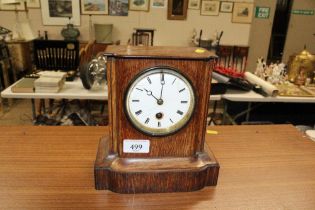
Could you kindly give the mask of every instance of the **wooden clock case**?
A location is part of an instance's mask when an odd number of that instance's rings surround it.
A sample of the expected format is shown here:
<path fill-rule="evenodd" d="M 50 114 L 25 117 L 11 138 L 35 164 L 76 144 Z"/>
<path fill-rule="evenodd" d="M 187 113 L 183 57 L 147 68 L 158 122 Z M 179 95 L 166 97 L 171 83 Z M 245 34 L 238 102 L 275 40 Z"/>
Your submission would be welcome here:
<path fill-rule="evenodd" d="M 99 190 L 107 189 L 119 193 L 139 193 L 191 191 L 198 190 L 206 186 L 213 186 L 217 184 L 219 165 L 211 151 L 205 145 L 206 120 L 210 93 L 211 75 L 216 56 L 208 51 L 189 47 L 152 47 L 124 46 L 111 46 L 106 49 L 107 61 L 108 101 L 108 106 L 110 119 L 109 136 L 104 136 L 100 141 L 94 169 L 95 179 L 95 188 Z M 190 81 L 195 91 L 195 108 L 191 118 L 185 126 L 174 134 L 163 136 L 150 136 L 137 130 L 128 119 L 124 111 L 124 101 L 125 93 L 130 82 L 142 71 L 156 66 L 167 66 L 176 69 Z M 150 153 L 123 153 L 123 139 L 144 139 L 150 141 Z"/>

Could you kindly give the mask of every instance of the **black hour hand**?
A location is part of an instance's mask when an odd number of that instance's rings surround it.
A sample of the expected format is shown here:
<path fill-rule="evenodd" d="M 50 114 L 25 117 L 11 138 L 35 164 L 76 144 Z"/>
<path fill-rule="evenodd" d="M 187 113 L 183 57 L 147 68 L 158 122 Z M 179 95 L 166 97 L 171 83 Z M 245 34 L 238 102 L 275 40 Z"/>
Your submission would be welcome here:
<path fill-rule="evenodd" d="M 157 99 L 152 93 L 152 91 L 150 91 L 144 88 L 144 89 L 146 92 L 148 96 L 152 96 L 153 97 L 158 101 L 158 97 Z"/>

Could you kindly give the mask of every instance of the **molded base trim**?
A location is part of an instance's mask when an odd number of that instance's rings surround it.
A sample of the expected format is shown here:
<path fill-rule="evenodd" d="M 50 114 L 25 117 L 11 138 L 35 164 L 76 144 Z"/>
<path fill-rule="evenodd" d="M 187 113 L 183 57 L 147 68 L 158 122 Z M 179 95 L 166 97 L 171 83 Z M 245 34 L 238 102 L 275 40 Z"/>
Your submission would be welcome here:
<path fill-rule="evenodd" d="M 217 183 L 219 171 L 219 164 L 214 157 L 211 151 L 204 152 L 196 154 L 194 157 L 185 157 L 149 158 L 119 158 L 117 155 L 109 153 L 108 148 L 109 138 L 104 138 L 100 140 L 94 169 L 95 181 L 95 188 L 98 190 L 110 190 L 119 193 L 149 193 L 172 192 L 183 192 L 199 190 L 206 186 L 215 186 Z"/>

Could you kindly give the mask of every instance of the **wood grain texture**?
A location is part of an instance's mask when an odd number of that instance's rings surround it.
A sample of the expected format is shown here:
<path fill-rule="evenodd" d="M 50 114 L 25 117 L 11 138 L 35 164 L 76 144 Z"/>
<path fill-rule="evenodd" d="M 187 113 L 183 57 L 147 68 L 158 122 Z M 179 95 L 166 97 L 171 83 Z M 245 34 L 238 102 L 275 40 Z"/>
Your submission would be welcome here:
<path fill-rule="evenodd" d="M 109 190 L 120 193 L 149 193 L 172 192 L 185 192 L 199 190 L 206 186 L 214 186 L 217 184 L 219 169 L 219 165 L 211 151 L 206 148 L 207 151 L 198 153 L 194 156 L 190 157 L 184 157 L 138 158 L 121 158 L 115 153 L 110 153 L 109 146 L 110 140 L 109 136 L 100 140 L 99 146 L 94 168 L 95 184 L 95 188 L 99 190 Z"/>
<path fill-rule="evenodd" d="M 129 51 L 125 46 L 119 46 L 117 47 L 111 47 L 107 48 L 107 53 L 112 55 L 108 59 L 108 71 L 110 71 L 109 85 L 113 96 L 109 98 L 112 100 L 112 121 L 110 124 L 113 130 L 112 141 L 116 143 L 111 145 L 117 147 L 110 150 L 117 151 L 119 157 L 178 157 L 193 156 L 198 152 L 202 152 L 204 147 L 204 140 L 208 102 L 210 90 L 211 71 L 213 67 L 214 59 L 213 55 L 209 51 L 199 54 L 194 51 L 197 48 L 172 47 L 131 47 Z M 166 66 L 177 69 L 181 73 L 191 82 L 195 92 L 196 100 L 195 110 L 191 119 L 183 129 L 176 133 L 165 137 L 155 137 L 146 135 L 134 128 L 134 127 L 127 118 L 124 109 L 124 100 L 125 94 L 130 83 L 138 74 L 145 70 L 157 66 Z M 128 153 L 123 153 L 123 139 L 146 139 L 150 140 L 150 152 L 134 154 Z"/>
<path fill-rule="evenodd" d="M 107 48 L 106 52 L 107 58 L 107 70 L 109 94 L 110 133 L 108 138 L 104 139 L 100 142 L 95 167 L 95 183 L 96 189 L 109 189 L 115 192 L 125 193 L 168 192 L 191 191 L 200 189 L 208 185 L 216 185 L 218 177 L 219 165 L 215 158 L 210 159 L 207 152 L 204 152 L 205 129 L 208 103 L 210 93 L 211 75 L 215 58 L 209 51 L 203 50 L 201 54 L 196 52 L 197 48 L 181 47 L 150 47 L 115 46 Z M 165 67 L 174 69 L 183 75 L 191 84 L 194 90 L 195 106 L 191 118 L 184 127 L 175 133 L 165 136 L 158 136 L 147 135 L 139 131 L 132 125 L 125 112 L 125 96 L 131 83 L 141 73 L 156 67 Z M 137 140 L 142 139 L 149 140 L 150 148 L 148 153 L 129 153 L 123 152 L 123 143 L 125 139 L 132 139 Z"/>
<path fill-rule="evenodd" d="M 149 154 L 137 154 L 138 157 L 142 156 L 150 157 L 173 156 L 193 156 L 196 152 L 196 145 L 200 145 L 203 141 L 204 137 L 197 134 L 202 134 L 203 125 L 206 124 L 206 115 L 204 107 L 205 107 L 207 95 L 208 89 L 210 89 L 210 85 L 204 86 L 205 81 L 203 78 L 207 79 L 211 76 L 206 65 L 208 62 L 173 60 L 158 60 L 146 59 L 136 60 L 132 59 L 124 60 L 116 59 L 116 69 L 117 75 L 122 75 L 117 83 L 117 100 L 115 105 L 119 111 L 117 113 L 118 124 L 117 128 L 118 136 L 117 143 L 119 156 L 125 157 L 136 156 L 133 154 L 122 153 L 123 139 L 149 139 L 152 148 Z M 185 127 L 178 132 L 172 135 L 164 137 L 156 137 L 148 136 L 140 132 L 133 127 L 127 118 L 124 112 L 124 94 L 131 79 L 142 70 L 155 66 L 156 65 L 166 65 L 180 70 L 192 83 L 193 87 L 200 87 L 197 91 L 195 88 L 196 101 L 195 110 L 191 119 Z M 162 139 L 164 143 L 160 143 Z"/>
<path fill-rule="evenodd" d="M 37 127 L 33 126 L 25 127 L 0 127 L 0 209 L 118 209 L 154 210 L 183 209 L 198 210 L 225 209 L 315 209 L 315 143 L 301 134 L 291 125 L 262 125 L 260 126 L 223 126 L 207 127 L 209 129 L 218 131 L 218 135 L 206 135 L 206 141 L 220 163 L 220 177 L 216 187 L 207 187 L 199 191 L 182 193 L 134 194 L 119 194 L 108 191 L 97 191 L 94 187 L 93 167 L 95 159 L 96 150 L 100 136 L 109 134 L 107 127 Z"/>
<path fill-rule="evenodd" d="M 106 48 L 106 53 L 114 56 L 115 57 L 119 57 L 140 58 L 138 57 L 145 58 L 154 58 L 159 57 L 162 59 L 188 59 L 205 60 L 209 60 L 209 58 L 216 58 L 217 56 L 212 52 L 205 50 L 201 52 L 196 52 L 197 48 L 202 50 L 204 48 L 190 47 L 179 47 L 171 46 L 173 47 L 165 46 L 133 46 L 115 45 L 111 45 Z"/>

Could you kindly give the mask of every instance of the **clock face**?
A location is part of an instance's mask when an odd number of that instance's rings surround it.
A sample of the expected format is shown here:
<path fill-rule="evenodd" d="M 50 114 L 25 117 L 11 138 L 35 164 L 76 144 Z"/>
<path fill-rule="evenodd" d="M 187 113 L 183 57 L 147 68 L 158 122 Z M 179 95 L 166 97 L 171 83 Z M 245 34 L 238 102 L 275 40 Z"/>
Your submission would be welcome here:
<path fill-rule="evenodd" d="M 195 106 L 195 98 L 193 89 L 191 84 L 184 76 L 174 69 L 167 67 L 155 67 L 145 71 L 136 77 L 130 84 L 125 97 L 125 110 L 128 118 L 137 129 L 147 134 L 154 136 L 162 136 L 174 133 L 183 127 L 184 127 L 191 117 Z"/>

